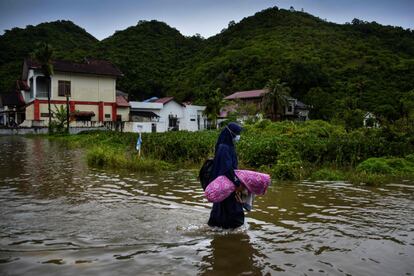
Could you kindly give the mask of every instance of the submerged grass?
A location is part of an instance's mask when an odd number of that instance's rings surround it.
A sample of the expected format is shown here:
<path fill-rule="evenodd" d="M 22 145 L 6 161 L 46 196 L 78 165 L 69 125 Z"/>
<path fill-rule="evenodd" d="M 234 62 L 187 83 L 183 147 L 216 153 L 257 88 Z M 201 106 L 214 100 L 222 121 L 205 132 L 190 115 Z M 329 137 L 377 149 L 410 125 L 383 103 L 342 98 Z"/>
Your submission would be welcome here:
<path fill-rule="evenodd" d="M 129 154 L 109 147 L 101 146 L 96 146 L 87 151 L 87 161 L 90 166 L 99 167 L 111 168 L 124 169 L 135 171 L 157 172 L 163 170 L 169 170 L 174 169 L 172 165 L 166 162 L 159 160 L 150 159 L 146 159 L 142 158 L 135 154 Z"/>

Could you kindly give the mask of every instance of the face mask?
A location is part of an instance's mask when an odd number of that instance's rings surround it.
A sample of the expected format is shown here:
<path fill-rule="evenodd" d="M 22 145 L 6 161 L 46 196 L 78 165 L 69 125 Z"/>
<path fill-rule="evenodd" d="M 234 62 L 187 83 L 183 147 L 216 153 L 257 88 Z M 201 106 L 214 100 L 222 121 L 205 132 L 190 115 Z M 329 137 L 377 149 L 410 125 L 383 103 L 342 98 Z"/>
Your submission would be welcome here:
<path fill-rule="evenodd" d="M 234 139 L 233 138 L 234 142 L 238 142 L 240 139 L 240 135 L 236 135 Z"/>

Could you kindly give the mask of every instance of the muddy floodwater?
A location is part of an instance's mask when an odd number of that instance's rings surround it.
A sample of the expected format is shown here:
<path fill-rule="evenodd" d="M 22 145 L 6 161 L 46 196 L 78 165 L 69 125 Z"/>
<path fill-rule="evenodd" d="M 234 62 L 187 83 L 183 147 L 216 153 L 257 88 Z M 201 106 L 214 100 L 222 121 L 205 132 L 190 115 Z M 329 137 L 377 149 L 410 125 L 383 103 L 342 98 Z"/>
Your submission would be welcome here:
<path fill-rule="evenodd" d="M 181 170 L 159 174 L 136 173 L 89 168 L 86 163 L 84 150 L 69 148 L 63 144 L 38 138 L 0 137 L 0 275 L 241 275 L 414 275 L 414 184 L 407 181 L 375 187 L 370 187 L 342 182 L 321 182 L 273 183 L 265 196 L 256 198 L 253 211 L 248 213 L 245 225 L 236 231 L 224 231 L 206 226 L 211 204 L 206 201 L 196 178 L 196 171 Z"/>

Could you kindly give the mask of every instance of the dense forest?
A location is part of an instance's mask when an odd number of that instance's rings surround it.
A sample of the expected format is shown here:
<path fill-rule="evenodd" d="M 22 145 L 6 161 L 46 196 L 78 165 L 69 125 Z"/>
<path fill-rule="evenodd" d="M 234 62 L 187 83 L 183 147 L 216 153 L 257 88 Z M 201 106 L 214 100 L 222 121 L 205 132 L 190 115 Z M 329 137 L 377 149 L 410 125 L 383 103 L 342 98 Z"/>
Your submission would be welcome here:
<path fill-rule="evenodd" d="M 398 27 L 386 26 L 357 19 L 347 24 L 337 24 L 328 22 L 304 12 L 279 9 L 275 7 L 264 10 L 242 20 L 238 23 L 232 22 L 218 34 L 207 39 L 198 36 L 186 37 L 166 24 L 158 21 L 139 21 L 137 25 L 115 33 L 101 42 L 70 21 L 58 21 L 8 30 L 0 38 L 0 91 L 4 93 L 12 89 L 13 82 L 20 77 L 22 61 L 32 52 L 37 42 L 46 42 L 54 46 L 56 58 L 79 61 L 84 57 L 94 57 L 108 59 L 118 66 L 125 75 L 118 82 L 118 88 L 129 93 L 132 99 L 143 99 L 152 96 L 175 96 L 179 100 L 189 100 L 202 103 L 219 87 L 225 96 L 236 91 L 263 88 L 269 79 L 280 79 L 290 87 L 291 94 L 313 107 L 311 114 L 312 118 L 330 120 L 359 117 L 367 110 L 382 118 L 392 121 L 409 116 L 410 108 L 414 103 L 414 32 Z"/>

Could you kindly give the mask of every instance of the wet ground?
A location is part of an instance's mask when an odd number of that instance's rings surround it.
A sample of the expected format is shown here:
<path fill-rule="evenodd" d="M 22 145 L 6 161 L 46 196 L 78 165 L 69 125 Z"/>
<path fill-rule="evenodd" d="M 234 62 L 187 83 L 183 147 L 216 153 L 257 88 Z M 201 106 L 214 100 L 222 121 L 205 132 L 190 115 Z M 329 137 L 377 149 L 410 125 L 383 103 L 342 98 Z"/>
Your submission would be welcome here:
<path fill-rule="evenodd" d="M 327 182 L 273 183 L 265 196 L 256 198 L 254 210 L 247 214 L 246 224 L 238 230 L 230 231 L 209 228 L 206 224 L 211 204 L 205 200 L 194 171 L 182 170 L 155 175 L 93 169 L 87 167 L 82 150 L 68 148 L 61 144 L 43 139 L 31 139 L 20 137 L 0 137 L 0 275 L 218 275 L 414 275 L 414 184 L 407 182 L 390 184 L 379 187 L 369 187 L 340 182 Z"/>

